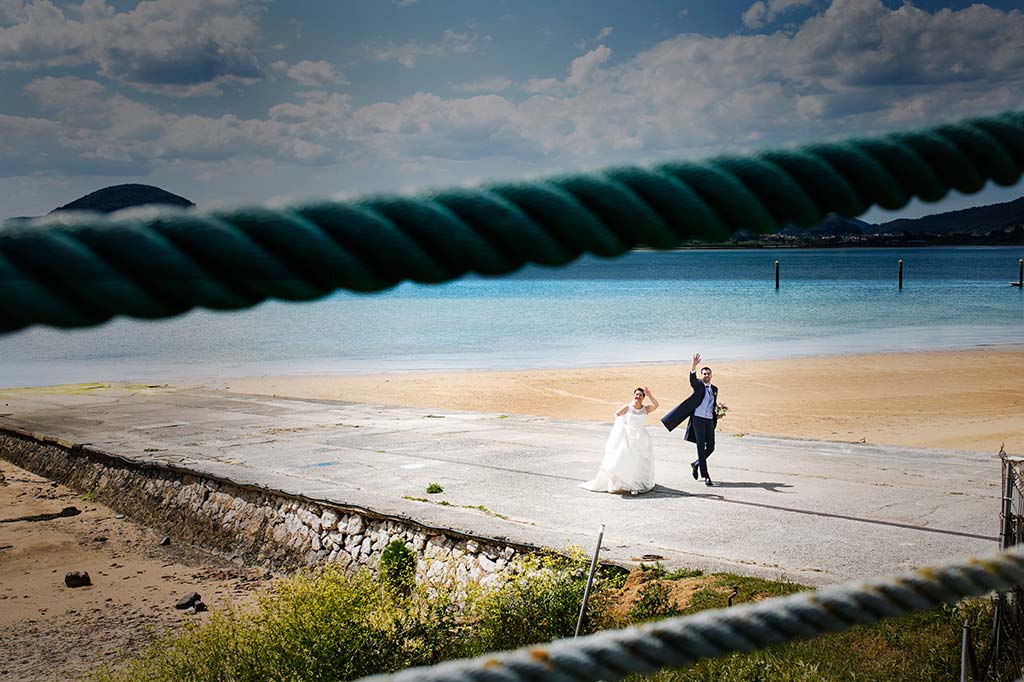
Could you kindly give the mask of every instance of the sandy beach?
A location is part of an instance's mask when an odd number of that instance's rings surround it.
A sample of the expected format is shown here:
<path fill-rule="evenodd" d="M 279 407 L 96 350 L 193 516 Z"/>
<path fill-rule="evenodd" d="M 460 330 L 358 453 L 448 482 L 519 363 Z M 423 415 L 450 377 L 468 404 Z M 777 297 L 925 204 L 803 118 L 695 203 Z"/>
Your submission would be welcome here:
<path fill-rule="evenodd" d="M 193 614 L 173 608 L 176 601 L 194 590 L 211 609 L 247 603 L 256 589 L 268 586 L 273 578 L 265 570 L 240 566 L 215 555 L 175 541 L 161 546 L 162 533 L 135 523 L 64 486 L 0 460 L 0 588 L 0 680 L 80 680 L 101 664 L 115 665 L 143 649 L 154 637 L 190 622 L 204 621 L 210 612 Z M 71 589 L 64 584 L 65 572 L 86 571 L 93 585 Z M 78 513 L 60 517 L 59 512 L 73 506 Z"/>
<path fill-rule="evenodd" d="M 72 491 L 3 462 L 0 500 L 7 512 L 0 528 L 0 627 L 11 634 L 0 657 L 0 679 L 66 679 L 138 651 L 154 634 L 206 616 L 187 616 L 172 607 L 176 598 L 195 589 L 212 605 L 250 600 L 253 589 L 268 584 L 264 571 L 242 568 L 186 546 L 158 544 L 161 536 Z M 1003 443 L 1010 454 L 1024 452 L 1024 347 L 994 350 L 833 356 L 780 360 L 718 362 L 710 352 L 704 356 L 730 412 L 719 428 L 724 432 L 964 450 L 995 454 Z M 609 367 L 546 370 L 264 377 L 207 382 L 208 387 L 234 392 L 381 404 L 605 421 L 630 397 L 633 387 L 648 385 L 663 405 L 648 423 L 658 429 L 656 418 L 688 394 L 689 364 L 652 363 Z M 96 585 L 74 591 L 63 586 L 62 577 L 69 570 L 88 570 Z M 82 513 L 40 522 L 33 515 L 52 514 L 71 504 Z"/>
<path fill-rule="evenodd" d="M 731 411 L 719 427 L 727 432 L 963 450 L 996 453 L 1003 443 L 1010 454 L 1024 451 L 1024 346 L 1009 349 L 827 356 L 779 360 L 720 362 L 704 348 L 703 361 L 714 369 L 714 382 Z M 439 407 L 508 414 L 526 414 L 575 419 L 610 420 L 615 409 L 629 400 L 633 387 L 648 385 L 663 405 L 656 417 L 689 394 L 688 378 L 689 364 L 646 364 L 574 369 L 349 375 L 319 375 L 249 378 L 207 383 L 209 387 L 245 393 L 422 407 Z"/>

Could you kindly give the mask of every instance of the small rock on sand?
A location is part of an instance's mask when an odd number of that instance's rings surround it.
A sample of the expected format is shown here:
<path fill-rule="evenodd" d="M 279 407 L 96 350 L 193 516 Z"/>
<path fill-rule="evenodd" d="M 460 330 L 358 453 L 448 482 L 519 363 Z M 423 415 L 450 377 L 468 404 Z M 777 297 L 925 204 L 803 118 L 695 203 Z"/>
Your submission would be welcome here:
<path fill-rule="evenodd" d="M 88 573 L 83 571 L 67 572 L 64 577 L 64 582 L 67 587 L 74 588 L 88 586 L 92 585 L 91 579 Z"/>

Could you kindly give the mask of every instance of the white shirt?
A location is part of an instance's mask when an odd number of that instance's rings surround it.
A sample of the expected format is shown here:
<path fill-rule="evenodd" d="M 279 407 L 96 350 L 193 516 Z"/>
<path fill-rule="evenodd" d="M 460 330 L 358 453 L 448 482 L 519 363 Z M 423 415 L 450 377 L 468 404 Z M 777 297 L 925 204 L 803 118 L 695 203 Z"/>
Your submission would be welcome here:
<path fill-rule="evenodd" d="M 710 384 L 704 384 L 705 390 L 705 396 L 702 402 L 697 408 L 694 413 L 696 416 L 708 419 L 714 419 L 714 414 L 713 409 L 715 400 L 713 392 Z"/>

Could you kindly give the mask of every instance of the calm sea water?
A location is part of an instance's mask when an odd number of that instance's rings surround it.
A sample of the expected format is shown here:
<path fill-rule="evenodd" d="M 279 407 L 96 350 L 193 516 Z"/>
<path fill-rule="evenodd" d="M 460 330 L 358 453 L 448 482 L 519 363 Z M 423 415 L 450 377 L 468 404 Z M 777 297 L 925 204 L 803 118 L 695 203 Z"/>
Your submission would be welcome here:
<path fill-rule="evenodd" d="M 441 286 L 404 285 L 377 295 L 336 294 L 317 302 L 302 304 L 269 303 L 237 314 L 199 311 L 171 320 L 151 322 L 118 319 L 96 329 L 67 331 L 35 328 L 0 338 L 0 386 L 23 386 L 101 380 L 166 380 L 327 372 L 408 371 L 438 369 L 558 367 L 683 360 L 699 350 L 707 359 L 772 358 L 840 353 L 968 348 L 1024 344 L 1024 293 L 1007 285 L 1016 276 L 1021 247 L 637 252 L 612 261 L 588 257 L 562 270 L 530 267 L 506 279 L 467 278 Z M 782 288 L 773 289 L 774 259 L 781 260 Z M 897 261 L 904 259 L 904 290 L 896 288 Z"/>

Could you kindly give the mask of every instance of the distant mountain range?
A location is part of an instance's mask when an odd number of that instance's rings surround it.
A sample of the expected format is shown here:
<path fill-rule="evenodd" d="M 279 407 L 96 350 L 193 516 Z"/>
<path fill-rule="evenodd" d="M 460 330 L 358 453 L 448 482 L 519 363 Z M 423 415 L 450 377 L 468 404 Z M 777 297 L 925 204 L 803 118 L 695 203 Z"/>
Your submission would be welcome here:
<path fill-rule="evenodd" d="M 880 233 L 940 234 L 952 232 L 964 232 L 975 233 L 1015 227 L 1024 225 L 1024 196 L 1014 201 L 936 214 L 916 219 L 900 219 L 887 222 L 877 226 Z"/>
<path fill-rule="evenodd" d="M 934 244 L 1024 244 L 1024 196 L 1014 201 L 930 215 L 915 219 L 901 219 L 875 224 L 831 214 L 819 225 L 807 229 L 789 225 L 774 234 L 757 236 L 742 231 L 733 236 L 732 242 L 739 245 L 779 245 L 800 246 L 823 245 L 881 245 L 923 243 Z"/>
<path fill-rule="evenodd" d="M 820 224 L 812 228 L 786 227 L 774 234 L 760 236 L 741 231 L 732 236 L 731 243 L 740 246 L 884 245 L 926 243 L 945 244 L 1024 244 L 1024 196 L 1014 201 L 936 214 L 914 219 L 902 219 L 876 224 L 831 214 Z M 109 213 L 126 208 L 151 204 L 190 207 L 196 205 L 187 199 L 153 186 L 138 184 L 123 184 L 100 189 L 50 212 L 81 210 Z"/>

